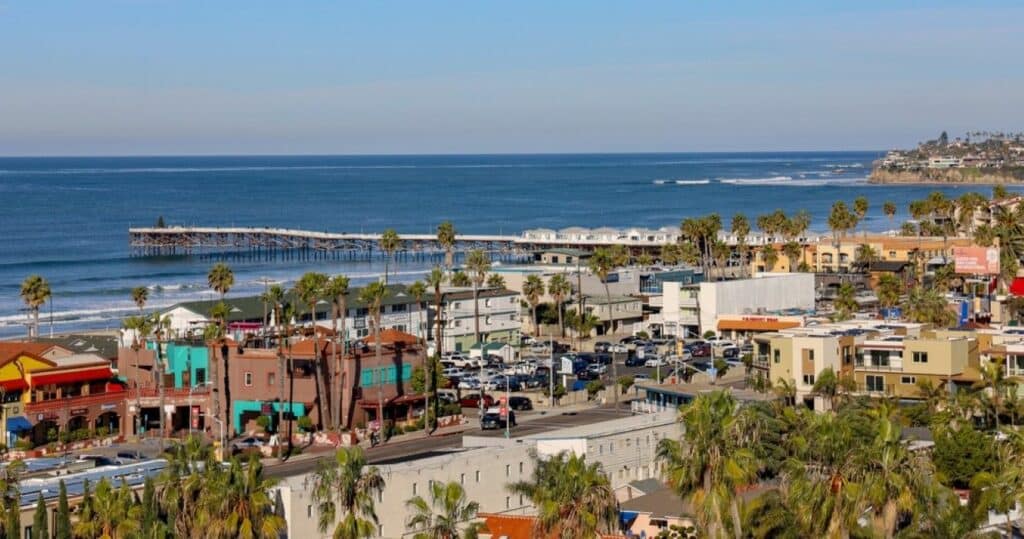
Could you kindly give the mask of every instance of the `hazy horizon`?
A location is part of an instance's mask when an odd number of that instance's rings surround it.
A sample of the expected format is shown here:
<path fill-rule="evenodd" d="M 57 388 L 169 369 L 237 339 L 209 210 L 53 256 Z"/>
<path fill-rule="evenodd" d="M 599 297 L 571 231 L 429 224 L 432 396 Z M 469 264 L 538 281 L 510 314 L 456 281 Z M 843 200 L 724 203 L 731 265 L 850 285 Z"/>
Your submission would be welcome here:
<path fill-rule="evenodd" d="M 427 155 L 793 151 L 872 151 L 911 146 L 946 129 L 952 137 L 974 130 L 1019 131 L 1024 125 L 1024 71 L 1015 68 L 1024 54 L 1024 6 L 1009 1 L 892 3 L 876 0 L 837 6 L 802 0 L 777 4 L 748 1 L 712 5 L 654 1 L 637 5 L 578 0 L 555 4 L 533 1 L 502 5 L 461 2 L 310 2 L 299 7 L 236 1 L 212 3 L 123 0 L 97 3 L 0 2 L 0 92 L 0 156 Z"/>

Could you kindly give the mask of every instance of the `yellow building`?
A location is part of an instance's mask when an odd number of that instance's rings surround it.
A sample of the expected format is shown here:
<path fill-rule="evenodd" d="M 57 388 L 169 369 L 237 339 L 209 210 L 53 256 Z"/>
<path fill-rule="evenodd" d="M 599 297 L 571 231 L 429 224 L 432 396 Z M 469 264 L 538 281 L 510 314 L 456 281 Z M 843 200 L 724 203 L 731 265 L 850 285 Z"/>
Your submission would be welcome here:
<path fill-rule="evenodd" d="M 870 246 L 878 261 L 889 261 L 904 262 L 916 260 L 925 261 L 944 255 L 952 261 L 952 248 L 973 245 L 973 241 L 969 238 L 955 237 L 944 240 L 939 237 L 918 237 L 875 235 L 850 235 L 835 243 L 826 237 L 814 244 L 804 245 L 800 258 L 791 262 L 783 251 L 780 244 L 774 245 L 777 255 L 776 263 L 771 267 L 767 267 L 762 251 L 757 250 L 751 260 L 751 270 L 755 272 L 784 272 L 794 270 L 803 262 L 814 272 L 824 272 L 841 273 L 852 271 L 858 259 L 858 251 L 861 245 Z"/>
<path fill-rule="evenodd" d="M 854 352 L 858 337 L 853 335 L 837 334 L 815 328 L 799 328 L 792 331 L 758 335 L 754 337 L 755 352 L 754 365 L 767 372 L 768 379 L 774 385 L 784 382 L 793 385 L 797 399 L 816 409 L 823 409 L 825 403 L 815 397 L 813 390 L 814 385 L 823 369 L 829 368 L 839 376 L 850 375 L 853 369 Z"/>
<path fill-rule="evenodd" d="M 943 331 L 939 332 L 927 332 L 919 338 L 908 338 L 893 336 L 866 341 L 858 345 L 854 373 L 858 391 L 873 395 L 883 395 L 904 398 L 920 398 L 920 393 L 917 386 L 918 381 L 929 380 L 934 387 L 944 387 L 949 383 L 970 384 L 977 380 L 980 347 L 976 336 L 970 332 Z"/>

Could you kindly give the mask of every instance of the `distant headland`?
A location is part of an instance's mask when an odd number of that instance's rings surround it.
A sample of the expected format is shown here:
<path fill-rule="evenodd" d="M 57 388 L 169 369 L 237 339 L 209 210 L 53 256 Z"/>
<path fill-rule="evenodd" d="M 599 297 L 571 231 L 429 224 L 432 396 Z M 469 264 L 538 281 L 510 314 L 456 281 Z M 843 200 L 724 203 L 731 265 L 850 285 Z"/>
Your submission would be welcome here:
<path fill-rule="evenodd" d="M 944 130 L 938 138 L 921 143 L 913 150 L 890 150 L 884 159 L 874 162 L 869 183 L 946 184 L 1013 184 L 1024 183 L 1024 133 L 969 132 L 962 138 L 950 139 Z"/>

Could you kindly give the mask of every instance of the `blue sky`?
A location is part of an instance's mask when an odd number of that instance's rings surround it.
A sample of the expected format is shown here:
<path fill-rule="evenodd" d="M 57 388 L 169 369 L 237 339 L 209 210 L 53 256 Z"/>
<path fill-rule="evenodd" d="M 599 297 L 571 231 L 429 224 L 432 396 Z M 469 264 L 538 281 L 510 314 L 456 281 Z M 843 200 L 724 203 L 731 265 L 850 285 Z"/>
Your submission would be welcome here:
<path fill-rule="evenodd" d="M 423 2 L 101 1 L 0 0 L 0 155 L 314 153 L 453 153 L 873 149 L 909 144 L 945 129 L 954 135 L 969 130 L 1024 130 L 1024 6 L 1019 2 L 742 2 L 605 2 L 601 1 Z"/>

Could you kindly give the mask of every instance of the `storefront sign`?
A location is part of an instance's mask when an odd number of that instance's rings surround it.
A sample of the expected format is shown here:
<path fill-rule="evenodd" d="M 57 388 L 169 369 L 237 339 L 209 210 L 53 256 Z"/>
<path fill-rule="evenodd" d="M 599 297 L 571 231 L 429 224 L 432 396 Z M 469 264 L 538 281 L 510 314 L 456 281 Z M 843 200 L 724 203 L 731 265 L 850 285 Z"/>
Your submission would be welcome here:
<path fill-rule="evenodd" d="M 740 319 L 744 321 L 757 322 L 777 322 L 779 321 L 778 317 L 753 316 L 744 316 Z"/>
<path fill-rule="evenodd" d="M 269 403 L 262 403 L 261 406 L 261 414 L 264 415 L 271 415 L 272 413 L 272 405 Z"/>
<path fill-rule="evenodd" d="M 200 408 L 199 406 L 191 406 L 191 425 L 193 429 L 199 429 Z"/>
<path fill-rule="evenodd" d="M 75 416 L 83 415 L 87 415 L 89 409 L 85 408 L 76 408 L 70 410 L 70 415 Z"/>
<path fill-rule="evenodd" d="M 103 410 L 111 410 L 116 408 L 118 406 L 115 404 L 102 404 L 100 408 Z"/>

